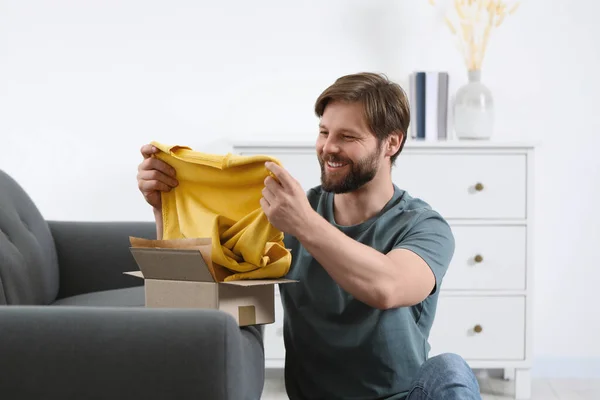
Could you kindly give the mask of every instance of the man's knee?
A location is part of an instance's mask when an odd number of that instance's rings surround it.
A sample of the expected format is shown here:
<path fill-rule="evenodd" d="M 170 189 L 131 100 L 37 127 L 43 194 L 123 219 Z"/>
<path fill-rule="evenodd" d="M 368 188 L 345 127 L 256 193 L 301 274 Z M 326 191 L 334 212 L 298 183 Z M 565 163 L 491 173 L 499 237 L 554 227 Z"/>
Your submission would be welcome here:
<path fill-rule="evenodd" d="M 444 376 L 453 380 L 458 380 L 466 384 L 472 384 L 476 383 L 476 379 L 472 370 L 465 360 L 459 355 L 452 353 L 444 353 L 435 356 L 427 360 L 423 367 L 427 372 Z"/>
<path fill-rule="evenodd" d="M 452 353 L 443 353 L 428 359 L 425 363 L 431 364 L 433 368 L 438 369 L 440 368 L 453 370 L 455 369 L 470 368 L 464 359 L 460 356 L 456 354 Z"/>
<path fill-rule="evenodd" d="M 479 387 L 478 383 L 472 370 L 463 358 L 458 355 L 451 353 L 444 353 L 428 359 L 422 366 L 417 379 L 414 385 L 415 389 L 420 388 L 432 398 L 442 398 L 481 399 Z"/>

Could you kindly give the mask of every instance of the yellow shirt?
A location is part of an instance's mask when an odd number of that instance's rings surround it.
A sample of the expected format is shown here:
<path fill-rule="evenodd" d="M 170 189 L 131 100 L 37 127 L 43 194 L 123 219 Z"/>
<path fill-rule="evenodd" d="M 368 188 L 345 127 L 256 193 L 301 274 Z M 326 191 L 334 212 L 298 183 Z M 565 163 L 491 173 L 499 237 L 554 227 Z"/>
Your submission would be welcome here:
<path fill-rule="evenodd" d="M 271 172 L 264 165 L 267 160 L 280 164 L 279 160 L 266 156 L 214 155 L 193 151 L 190 147 L 180 146 L 170 146 L 156 142 L 151 143 L 161 151 L 154 156 L 166 162 L 176 170 L 176 178 L 179 184 L 169 192 L 162 192 L 163 239 L 200 238 L 212 238 L 212 263 L 227 268 L 232 273 L 223 280 L 282 278 L 288 272 L 291 262 L 291 254 L 283 245 L 283 233 L 270 224 L 260 205 L 264 180 Z"/>

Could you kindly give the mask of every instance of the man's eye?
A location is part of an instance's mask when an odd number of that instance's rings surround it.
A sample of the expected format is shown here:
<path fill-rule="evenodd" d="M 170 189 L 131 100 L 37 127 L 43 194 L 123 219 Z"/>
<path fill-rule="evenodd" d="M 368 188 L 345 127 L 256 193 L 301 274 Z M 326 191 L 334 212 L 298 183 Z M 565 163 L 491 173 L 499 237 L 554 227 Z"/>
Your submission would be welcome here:
<path fill-rule="evenodd" d="M 355 138 L 356 137 L 344 135 L 343 138 L 346 140 L 354 140 Z"/>
<path fill-rule="evenodd" d="M 323 135 L 327 135 L 328 133 L 329 132 L 321 131 L 320 130 L 320 134 Z"/>

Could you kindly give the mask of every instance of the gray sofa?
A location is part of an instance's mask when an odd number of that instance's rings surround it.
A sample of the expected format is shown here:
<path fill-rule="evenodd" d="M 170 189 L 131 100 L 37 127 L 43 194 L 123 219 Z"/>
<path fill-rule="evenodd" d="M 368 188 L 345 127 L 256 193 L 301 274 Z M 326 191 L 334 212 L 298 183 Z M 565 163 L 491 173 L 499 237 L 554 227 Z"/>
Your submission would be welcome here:
<path fill-rule="evenodd" d="M 211 310 L 148 309 L 144 307 L 144 294 L 141 280 L 121 273 L 138 269 L 129 250 L 128 236 L 153 238 L 156 227 L 151 223 L 46 221 L 28 196 L 15 180 L 0 170 L 0 397 L 4 399 L 218 399 L 260 399 L 264 382 L 264 352 L 261 326 L 240 328 L 228 314 Z"/>

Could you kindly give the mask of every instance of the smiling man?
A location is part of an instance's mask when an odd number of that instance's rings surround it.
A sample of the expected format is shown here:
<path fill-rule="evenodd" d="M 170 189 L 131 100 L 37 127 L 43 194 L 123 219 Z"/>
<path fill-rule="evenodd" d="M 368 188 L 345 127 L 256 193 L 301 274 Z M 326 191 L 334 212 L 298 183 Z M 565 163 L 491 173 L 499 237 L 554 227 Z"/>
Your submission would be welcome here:
<path fill-rule="evenodd" d="M 434 318 L 441 283 L 454 251 L 454 239 L 447 221 L 425 202 L 401 189 L 392 182 L 391 169 L 405 142 L 410 117 L 407 97 L 400 87 L 379 74 L 363 73 L 341 77 L 321 94 L 316 102 L 315 111 L 320 120 L 316 150 L 321 167 L 321 185 L 305 193 L 298 182 L 286 171 L 275 164 L 266 165 L 278 179 L 266 178 L 261 205 L 271 223 L 286 233 L 286 247 L 292 250 L 292 266 L 287 277 L 300 280 L 300 284 L 280 286 L 284 313 L 284 338 L 286 350 L 285 380 L 290 399 L 481 399 L 478 384 L 469 366 L 456 354 L 444 354 L 428 359 L 428 337 Z"/>
<path fill-rule="evenodd" d="M 305 193 L 299 182 L 284 169 L 272 162 L 266 165 L 278 179 L 267 177 L 260 204 L 271 224 L 285 233 L 285 243 L 292 253 L 292 263 L 287 278 L 300 280 L 297 284 L 281 285 L 280 290 L 284 309 L 285 379 L 287 394 L 291 400 L 342 399 L 367 400 L 480 399 L 479 388 L 473 372 L 459 355 L 444 354 L 429 358 L 428 336 L 433 323 L 442 281 L 454 252 L 454 238 L 450 227 L 443 217 L 425 202 L 402 189 L 392 182 L 391 170 L 405 143 L 410 117 L 408 100 L 400 86 L 377 74 L 361 73 L 341 77 L 323 92 L 316 101 L 315 110 L 320 122 L 316 150 L 321 168 L 321 184 Z M 151 157 L 152 147 L 147 145 L 141 149 L 145 159 L 139 167 L 138 184 L 147 201 L 154 207 L 157 225 L 162 224 L 160 210 L 160 191 L 167 190 L 177 184 L 172 169 Z"/>

